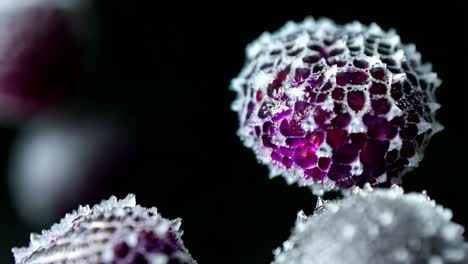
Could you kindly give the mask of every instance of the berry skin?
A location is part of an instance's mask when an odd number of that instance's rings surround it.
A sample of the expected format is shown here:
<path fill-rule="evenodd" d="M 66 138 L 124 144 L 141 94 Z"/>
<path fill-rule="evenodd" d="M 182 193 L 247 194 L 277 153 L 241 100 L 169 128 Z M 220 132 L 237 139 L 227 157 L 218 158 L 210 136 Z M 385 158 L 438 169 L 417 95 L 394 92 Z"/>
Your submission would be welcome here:
<path fill-rule="evenodd" d="M 337 25 L 327 19 L 315 20 L 309 18 L 300 23 L 289 22 L 276 33 L 264 33 L 247 47 L 247 62 L 241 73 L 231 82 L 231 88 L 238 94 L 231 108 L 238 113 L 240 122 L 238 134 L 246 146 L 253 149 L 259 161 L 270 168 L 271 176 L 283 175 L 290 184 L 294 182 L 311 187 L 317 195 L 331 189 L 345 190 L 369 183 L 373 186 L 387 187 L 400 182 L 402 175 L 410 169 L 417 166 L 430 137 L 443 128 L 434 118 L 438 105 L 433 94 L 441 82 L 431 70 L 431 65 L 421 63 L 420 55 L 412 44 L 406 45 L 402 44 L 398 35 L 392 30 L 385 32 L 375 24 L 368 26 L 355 22 L 344 25 Z"/>
<path fill-rule="evenodd" d="M 156 208 L 144 208 L 136 204 L 135 195 L 128 195 L 125 199 L 119 200 L 114 196 L 91 208 L 87 206 L 80 206 L 78 210 L 66 215 L 58 224 L 53 225 L 50 230 L 44 230 L 41 235 L 37 234 L 31 234 L 31 241 L 29 247 L 13 249 L 16 264 L 72 263 L 103 264 L 117 263 L 122 264 L 138 264 L 142 263 L 153 264 L 196 264 L 183 244 L 181 237 L 182 233 L 179 229 L 180 225 L 180 219 L 168 220 L 159 215 Z"/>
<path fill-rule="evenodd" d="M 282 248 L 275 249 L 275 259 L 271 264 L 334 264 L 349 263 L 372 264 L 418 264 L 422 263 L 455 264 L 468 263 L 468 244 L 463 239 L 463 227 L 451 222 L 452 212 L 438 205 L 424 194 L 415 193 L 403 194 L 403 190 L 399 187 L 390 189 L 362 190 L 340 201 L 329 201 L 325 202 L 321 200 L 313 216 L 308 217 L 300 213 L 291 237 L 284 243 Z"/>

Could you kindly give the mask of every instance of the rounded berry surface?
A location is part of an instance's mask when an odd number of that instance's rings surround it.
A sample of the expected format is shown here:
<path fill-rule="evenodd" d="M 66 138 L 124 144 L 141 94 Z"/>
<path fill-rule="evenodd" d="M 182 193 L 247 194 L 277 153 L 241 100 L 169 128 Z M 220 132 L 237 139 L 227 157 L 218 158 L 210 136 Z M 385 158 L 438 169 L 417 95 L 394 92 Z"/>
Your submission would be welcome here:
<path fill-rule="evenodd" d="M 404 194 L 402 188 L 380 189 L 363 189 L 342 200 L 336 201 L 321 201 L 313 215 L 308 217 L 300 213 L 295 226 L 290 237 L 282 246 L 274 251 L 275 258 L 272 264 L 336 264 L 349 263 L 372 264 L 415 264 L 430 263 L 457 264 L 468 263 L 468 244 L 463 238 L 464 228 L 452 221 L 452 212 L 448 209 L 444 208 L 424 194 L 418 193 L 412 193 Z"/>
<path fill-rule="evenodd" d="M 369 26 L 356 22 L 340 26 L 327 19 L 315 20 L 309 18 L 300 23 L 289 22 L 276 33 L 264 33 L 246 48 L 247 59 L 243 70 L 232 82 L 231 87 L 238 95 L 231 107 L 238 113 L 240 122 L 238 134 L 246 146 L 253 149 L 259 161 L 269 166 L 272 176 L 283 175 L 289 183 L 311 186 L 312 190 L 318 194 L 331 189 L 345 190 L 368 183 L 374 186 L 386 187 L 400 183 L 401 177 L 409 169 L 418 165 L 429 138 L 443 127 L 433 118 L 439 105 L 435 100 L 434 90 L 440 85 L 440 81 L 429 64 L 421 62 L 421 56 L 413 45 L 403 45 L 394 30 L 384 31 L 374 23 Z"/>

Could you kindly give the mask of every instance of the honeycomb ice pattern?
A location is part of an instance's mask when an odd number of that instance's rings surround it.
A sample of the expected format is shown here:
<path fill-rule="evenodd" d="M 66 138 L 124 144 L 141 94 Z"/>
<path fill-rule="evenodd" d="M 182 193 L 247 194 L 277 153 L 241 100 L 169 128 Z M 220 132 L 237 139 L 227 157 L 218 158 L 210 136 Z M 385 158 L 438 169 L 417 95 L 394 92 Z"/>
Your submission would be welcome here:
<path fill-rule="evenodd" d="M 310 186 L 316 195 L 331 189 L 346 190 L 369 182 L 372 186 L 387 187 L 401 182 L 401 176 L 411 168 L 418 165 L 429 138 L 443 127 L 433 118 L 439 105 L 435 100 L 434 92 L 441 82 L 428 63 L 421 63 L 421 57 L 413 44 L 403 45 L 394 30 L 384 31 L 374 23 L 369 26 L 356 22 L 340 26 L 327 19 L 316 20 L 308 18 L 300 23 L 289 22 L 276 33 L 264 33 L 246 48 L 247 61 L 237 78 L 232 80 L 231 87 L 238 95 L 231 108 L 238 113 L 240 122 L 238 134 L 246 146 L 253 149 L 260 162 L 269 166 L 271 176 L 283 175 L 289 183 Z"/>
<path fill-rule="evenodd" d="M 130 195 L 121 201 L 113 197 L 92 208 L 88 206 L 81 207 L 76 211 L 65 216 L 60 223 L 55 225 L 49 230 L 43 231 L 41 235 L 31 233 L 31 241 L 28 248 L 14 248 L 15 263 L 20 264 L 72 263 L 95 264 L 196 264 L 183 244 L 181 237 L 182 233 L 179 229 L 180 225 L 180 218 L 171 221 L 161 217 L 155 208 L 148 209 L 137 205 L 134 195 Z"/>
<path fill-rule="evenodd" d="M 463 239 L 463 227 L 451 221 L 452 213 L 428 198 L 425 194 L 415 193 L 404 194 L 400 187 L 390 189 L 377 189 L 371 192 L 365 191 L 360 192 L 340 201 L 328 201 L 321 204 L 311 218 L 300 213 L 295 227 L 290 238 L 284 243 L 282 248 L 275 249 L 275 259 L 272 264 L 338 264 L 349 263 L 372 264 L 457 264 L 468 263 L 468 245 Z"/>

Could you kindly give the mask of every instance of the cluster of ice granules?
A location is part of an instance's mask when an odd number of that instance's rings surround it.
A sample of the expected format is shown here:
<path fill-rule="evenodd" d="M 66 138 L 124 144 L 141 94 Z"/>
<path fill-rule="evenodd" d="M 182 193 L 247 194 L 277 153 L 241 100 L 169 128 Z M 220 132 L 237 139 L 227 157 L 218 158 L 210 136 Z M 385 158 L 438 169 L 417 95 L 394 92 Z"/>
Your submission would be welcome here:
<path fill-rule="evenodd" d="M 408 168 L 417 166 L 428 138 L 442 128 L 434 119 L 435 112 L 439 107 L 434 98 L 434 92 L 440 83 L 430 64 L 422 64 L 414 45 L 403 45 L 395 31 L 384 32 L 375 24 L 366 26 L 356 22 L 340 26 L 326 19 L 315 21 L 310 18 L 301 23 L 290 22 L 273 34 L 265 33 L 247 47 L 247 62 L 239 76 L 232 81 L 231 88 L 237 92 L 237 98 L 231 107 L 239 113 L 240 127 L 238 133 L 246 146 L 252 148 L 261 162 L 270 166 L 272 176 L 283 175 L 290 183 L 297 182 L 301 185 L 310 185 L 316 193 L 336 187 L 344 189 L 369 183 L 373 186 L 389 186 L 400 181 L 400 177 Z"/>
<path fill-rule="evenodd" d="M 360 263 L 365 264 L 415 264 L 419 263 L 440 264 L 468 263 L 468 245 L 463 239 L 463 227 L 450 221 L 453 214 L 449 209 L 445 209 L 429 199 L 425 194 L 412 193 L 404 194 L 402 188 L 393 188 L 370 191 L 362 191 L 339 202 L 333 201 L 321 202 L 313 216 L 307 217 L 300 213 L 293 233 L 289 240 L 284 243 L 282 248 L 275 250 L 275 257 L 274 264 L 303 264 L 307 263 L 324 264 Z"/>
<path fill-rule="evenodd" d="M 81 207 L 61 220 L 59 224 L 54 224 L 50 230 L 43 231 L 41 235 L 31 233 L 31 241 L 28 248 L 13 248 L 16 263 L 21 264 L 68 263 L 107 264 L 196 264 L 181 241 L 180 218 L 171 221 L 163 218 L 158 214 L 156 208 L 147 209 L 137 205 L 134 195 L 128 195 L 124 200 L 118 200 L 114 197 L 90 208 L 89 206 Z"/>

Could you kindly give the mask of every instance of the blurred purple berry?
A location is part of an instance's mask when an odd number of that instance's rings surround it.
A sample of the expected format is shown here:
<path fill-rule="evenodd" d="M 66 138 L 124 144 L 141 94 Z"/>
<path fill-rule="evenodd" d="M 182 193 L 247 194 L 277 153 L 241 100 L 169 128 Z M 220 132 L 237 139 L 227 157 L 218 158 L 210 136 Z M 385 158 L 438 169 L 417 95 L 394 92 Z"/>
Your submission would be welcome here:
<path fill-rule="evenodd" d="M 189 264 L 196 264 L 181 240 L 182 231 L 180 231 L 180 218 L 171 221 L 161 217 L 158 213 L 156 208 L 144 208 L 136 204 L 135 195 L 129 195 L 123 201 L 112 197 L 91 208 L 87 206 L 81 206 L 75 211 L 65 216 L 59 223 L 52 226 L 50 230 L 45 230 L 40 234 L 31 234 L 31 241 L 28 247 L 22 248 L 14 248 L 15 263 L 19 264 L 72 263 L 109 264 L 113 263 L 126 264 L 138 264 L 142 263 L 155 264 L 168 264 L 172 263 Z"/>
<path fill-rule="evenodd" d="M 431 70 L 431 65 L 421 63 L 421 56 L 412 44 L 408 45 L 402 44 L 398 35 L 392 30 L 385 32 L 375 24 L 368 26 L 355 22 L 341 26 L 325 19 L 315 21 L 309 18 L 300 23 L 289 22 L 276 33 L 264 33 L 247 47 L 247 62 L 239 76 L 232 81 L 231 88 L 238 93 L 232 108 L 239 113 L 240 125 L 238 133 L 245 145 L 254 150 L 259 160 L 270 167 L 271 176 L 283 175 L 288 181 L 310 186 L 317 194 L 333 188 L 347 189 L 369 183 L 373 186 L 388 187 L 395 183 L 400 183 L 400 178 L 409 168 L 416 167 L 422 158 L 423 151 L 430 137 L 443 127 L 433 118 L 440 105 L 435 102 L 434 92 L 441 82 Z"/>
<path fill-rule="evenodd" d="M 83 1 L 73 0 L 5 0 L 0 5 L 0 58 L 2 65 L 0 69 L 0 107 L 2 120 L 14 121 L 26 119 L 35 113 L 43 111 L 54 105 L 61 103 L 61 100 L 75 88 L 84 69 L 85 57 L 85 46 L 84 39 L 88 29 L 84 29 L 84 13 L 87 9 L 88 0 Z"/>

